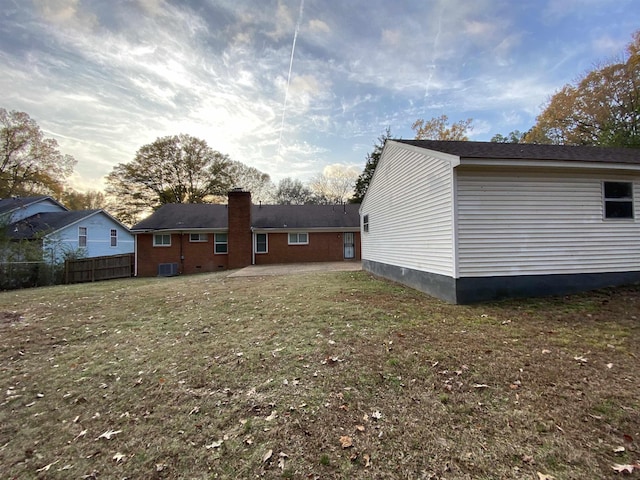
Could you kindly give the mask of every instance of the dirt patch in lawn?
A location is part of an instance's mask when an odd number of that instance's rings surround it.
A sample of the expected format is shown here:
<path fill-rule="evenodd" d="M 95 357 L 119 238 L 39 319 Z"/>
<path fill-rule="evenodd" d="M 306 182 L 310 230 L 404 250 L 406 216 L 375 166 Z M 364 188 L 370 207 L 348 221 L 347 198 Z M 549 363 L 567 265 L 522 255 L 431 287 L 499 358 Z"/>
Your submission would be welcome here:
<path fill-rule="evenodd" d="M 574 479 L 611 477 L 614 464 L 631 466 L 640 462 L 640 360 L 640 287 L 604 290 L 581 295 L 456 307 L 358 271 L 280 277 L 226 278 L 222 273 L 165 279 L 128 280 L 0 293 L 0 312 L 21 312 L 2 333 L 0 364 L 3 393 L 0 411 L 0 477 L 9 478 L 375 478 L 478 479 L 536 478 Z"/>

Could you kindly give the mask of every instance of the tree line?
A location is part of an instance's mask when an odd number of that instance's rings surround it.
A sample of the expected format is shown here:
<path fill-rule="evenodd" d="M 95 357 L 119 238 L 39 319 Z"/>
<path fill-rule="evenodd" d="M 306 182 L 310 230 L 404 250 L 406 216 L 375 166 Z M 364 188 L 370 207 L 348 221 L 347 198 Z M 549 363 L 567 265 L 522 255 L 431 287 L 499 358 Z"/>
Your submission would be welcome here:
<path fill-rule="evenodd" d="M 76 162 L 74 157 L 60 153 L 56 140 L 46 138 L 36 123 L 27 113 L 0 109 L 0 198 L 41 194 L 51 195 L 72 209 L 106 208 L 124 223 L 133 224 L 147 213 L 166 203 L 224 203 L 228 189 L 239 186 L 251 191 L 255 202 L 289 204 L 361 202 L 383 151 L 384 143 L 393 136 L 389 127 L 379 136 L 360 173 L 346 167 L 334 166 L 318 174 L 306 183 L 290 177 L 273 184 L 269 175 L 212 149 L 204 140 L 184 134 L 162 137 L 140 148 L 132 161 L 117 164 L 107 176 L 105 193 L 97 191 L 77 192 L 66 184 Z M 536 119 L 536 123 L 527 132 L 513 131 L 506 135 L 495 134 L 490 141 L 499 142 L 610 146 L 640 148 L 640 29 L 621 58 L 598 66 L 551 96 Z M 466 119 L 451 123 L 445 114 L 427 120 L 418 118 L 411 126 L 416 139 L 466 141 L 473 128 L 473 118 Z"/>

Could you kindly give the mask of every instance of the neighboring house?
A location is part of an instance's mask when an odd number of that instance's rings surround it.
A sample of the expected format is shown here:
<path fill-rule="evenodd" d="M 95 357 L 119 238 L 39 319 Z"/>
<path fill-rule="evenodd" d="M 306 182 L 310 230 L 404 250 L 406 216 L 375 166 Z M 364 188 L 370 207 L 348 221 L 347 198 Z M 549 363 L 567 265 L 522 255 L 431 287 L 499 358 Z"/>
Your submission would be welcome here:
<path fill-rule="evenodd" d="M 6 219 L 6 231 L 9 238 L 16 241 L 24 240 L 41 242 L 44 260 L 53 263 L 57 263 L 69 257 L 79 257 L 88 258 L 133 253 L 134 247 L 134 238 L 128 229 L 104 210 L 70 211 L 49 197 L 31 197 L 29 198 L 16 198 L 0 200 L 0 215 Z"/>
<path fill-rule="evenodd" d="M 387 142 L 361 207 L 363 268 L 375 274 L 405 284 L 452 303 L 468 303 L 506 297 L 561 294 L 640 281 L 640 149 L 626 149 L 475 142 L 397 140 Z"/>
<path fill-rule="evenodd" d="M 237 189 L 229 192 L 228 205 L 196 204 L 171 204 L 165 205 L 131 229 L 136 238 L 136 275 L 141 276 L 187 274 L 245 267 L 252 264 L 275 264 L 279 263 L 360 260 L 359 205 L 252 205 L 250 193 Z"/>
<path fill-rule="evenodd" d="M 32 197 L 16 197 L 4 199 L 0 199 L 0 221 L 3 225 L 7 225 L 38 213 L 49 212 L 63 212 L 68 211 L 68 209 L 50 197 L 46 196 L 36 196 Z"/>

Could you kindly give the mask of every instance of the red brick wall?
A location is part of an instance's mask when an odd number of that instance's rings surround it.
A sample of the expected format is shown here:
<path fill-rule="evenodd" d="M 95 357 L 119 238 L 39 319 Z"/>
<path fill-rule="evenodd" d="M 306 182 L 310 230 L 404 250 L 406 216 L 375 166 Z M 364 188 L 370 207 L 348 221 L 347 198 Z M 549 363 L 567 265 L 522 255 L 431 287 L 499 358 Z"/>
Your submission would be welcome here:
<path fill-rule="evenodd" d="M 170 247 L 153 247 L 153 234 L 137 234 L 137 275 L 143 277 L 158 275 L 158 265 L 162 263 L 177 263 L 179 274 L 187 274 L 216 271 L 228 268 L 228 254 L 214 254 L 214 233 L 208 233 L 208 242 L 189 242 L 189 234 L 172 234 Z M 182 240 L 182 249 L 180 243 Z"/>
<path fill-rule="evenodd" d="M 255 254 L 255 263 L 259 265 L 285 263 L 340 261 L 344 260 L 344 256 L 343 233 L 338 232 L 330 233 L 320 233 L 308 232 L 309 243 L 306 245 L 288 245 L 288 233 L 268 233 L 268 254 Z M 360 232 L 354 233 L 355 249 L 355 260 L 360 260 Z"/>
<path fill-rule="evenodd" d="M 251 265 L 252 261 L 252 244 L 251 221 L 251 193 L 239 190 L 232 190 L 228 195 L 228 238 L 229 242 L 228 247 L 228 268 L 234 269 Z"/>

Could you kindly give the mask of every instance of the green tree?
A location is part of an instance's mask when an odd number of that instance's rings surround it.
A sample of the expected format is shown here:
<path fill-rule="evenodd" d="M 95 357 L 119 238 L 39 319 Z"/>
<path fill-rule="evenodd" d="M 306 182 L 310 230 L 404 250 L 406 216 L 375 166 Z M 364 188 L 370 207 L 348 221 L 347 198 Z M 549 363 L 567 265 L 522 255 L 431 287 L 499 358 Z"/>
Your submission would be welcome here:
<path fill-rule="evenodd" d="M 526 142 L 577 145 L 592 145 L 640 148 L 640 31 L 636 31 L 627 49 L 626 59 L 607 63 L 583 75 L 576 83 L 566 85 L 552 96 L 542 113 L 536 118 L 536 124 L 526 136 Z"/>
<path fill-rule="evenodd" d="M 422 119 L 416 120 L 411 127 L 416 133 L 415 139 L 420 140 L 434 140 L 457 141 L 468 141 L 467 133 L 472 127 L 472 119 L 461 120 L 449 126 L 449 120 L 447 115 L 442 115 L 426 121 Z"/>
<path fill-rule="evenodd" d="M 391 139 L 391 132 L 390 127 L 387 127 L 384 133 L 379 136 L 375 144 L 374 142 L 373 151 L 367 154 L 366 161 L 364 169 L 355 182 L 354 193 L 350 201 L 352 203 L 361 203 L 366 193 L 382 153 L 385 144 L 387 140 Z"/>
<path fill-rule="evenodd" d="M 317 203 L 314 198 L 313 194 L 309 188 L 304 183 L 298 179 L 293 179 L 290 177 L 286 177 L 278 182 L 278 183 L 274 197 L 275 204 L 286 204 L 297 205 Z"/>
<path fill-rule="evenodd" d="M 69 188 L 64 190 L 60 199 L 61 203 L 71 210 L 103 209 L 107 207 L 106 199 L 103 192 L 94 190 L 90 190 L 85 193 L 79 192 L 73 189 Z"/>
<path fill-rule="evenodd" d="M 117 164 L 106 178 L 108 194 L 116 200 L 114 214 L 124 222 L 134 220 L 146 209 L 155 209 L 164 204 L 171 203 L 207 203 L 217 195 L 225 194 L 230 188 L 232 183 L 229 173 L 230 160 L 227 156 L 209 147 L 205 141 L 185 134 L 179 135 L 162 137 L 140 148 L 131 162 Z"/>
<path fill-rule="evenodd" d="M 38 194 L 54 195 L 57 199 L 63 191 L 65 179 L 72 173 L 76 160 L 71 156 L 60 153 L 56 139 L 46 138 L 38 125 L 27 113 L 15 111 L 8 112 L 5 108 L 0 108 L 0 198 L 4 198 L 18 195 L 23 196 Z"/>
<path fill-rule="evenodd" d="M 500 135 L 502 134 L 497 134 L 492 137 L 490 141 L 496 143 L 524 143 L 525 138 L 526 136 L 526 132 L 521 132 L 518 130 L 514 130 L 506 136 Z"/>

